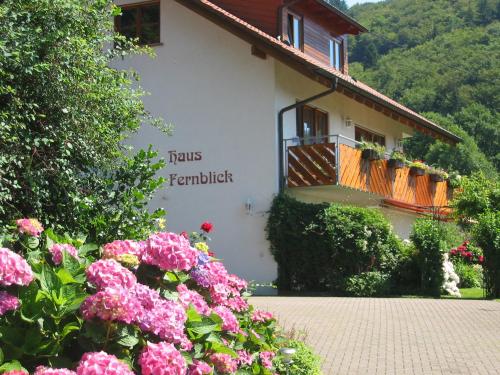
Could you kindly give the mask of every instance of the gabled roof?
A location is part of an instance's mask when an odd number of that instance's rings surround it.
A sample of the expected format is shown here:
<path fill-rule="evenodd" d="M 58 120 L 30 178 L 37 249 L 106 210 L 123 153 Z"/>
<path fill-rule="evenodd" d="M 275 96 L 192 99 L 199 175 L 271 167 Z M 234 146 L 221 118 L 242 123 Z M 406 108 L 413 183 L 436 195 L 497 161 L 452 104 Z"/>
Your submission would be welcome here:
<path fill-rule="evenodd" d="M 330 86 L 333 79 L 337 79 L 339 92 L 382 113 L 391 118 L 424 133 L 447 142 L 456 143 L 462 141 L 459 137 L 392 99 L 384 95 L 365 84 L 327 65 L 284 43 L 207 0 L 175 0 L 178 2 L 229 31 L 289 66 L 325 85 Z"/>

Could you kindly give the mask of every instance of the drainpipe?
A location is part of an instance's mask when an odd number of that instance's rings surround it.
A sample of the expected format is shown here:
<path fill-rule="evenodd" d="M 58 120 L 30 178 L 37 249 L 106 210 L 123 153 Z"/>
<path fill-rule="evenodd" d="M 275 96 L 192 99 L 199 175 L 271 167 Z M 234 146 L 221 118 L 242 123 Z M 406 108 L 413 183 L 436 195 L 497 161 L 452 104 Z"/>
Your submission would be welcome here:
<path fill-rule="evenodd" d="M 279 156 L 279 191 L 280 193 L 284 191 L 284 151 L 283 138 L 284 128 L 283 130 L 284 122 L 284 114 L 289 111 L 301 107 L 305 104 L 309 103 L 315 100 L 328 95 L 336 91 L 338 82 L 338 78 L 336 77 L 332 80 L 331 87 L 327 90 L 318 94 L 303 100 L 297 102 L 281 109 L 278 114 L 278 138 L 279 144 L 278 148 Z"/>

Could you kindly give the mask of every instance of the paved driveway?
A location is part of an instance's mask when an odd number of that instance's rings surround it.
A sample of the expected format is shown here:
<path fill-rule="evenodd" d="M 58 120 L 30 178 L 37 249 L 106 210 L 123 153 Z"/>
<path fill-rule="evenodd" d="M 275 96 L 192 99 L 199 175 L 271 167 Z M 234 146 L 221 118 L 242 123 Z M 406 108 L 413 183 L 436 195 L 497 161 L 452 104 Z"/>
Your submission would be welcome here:
<path fill-rule="evenodd" d="M 281 324 L 287 329 L 306 330 L 306 340 L 323 359 L 323 371 L 327 375 L 384 374 L 404 375 L 437 374 L 472 374 L 476 375 L 491 374 L 500 375 L 500 303 L 491 301 L 412 299 L 389 298 L 385 299 L 318 297 L 253 297 L 250 302 L 260 308 L 274 312 Z"/>

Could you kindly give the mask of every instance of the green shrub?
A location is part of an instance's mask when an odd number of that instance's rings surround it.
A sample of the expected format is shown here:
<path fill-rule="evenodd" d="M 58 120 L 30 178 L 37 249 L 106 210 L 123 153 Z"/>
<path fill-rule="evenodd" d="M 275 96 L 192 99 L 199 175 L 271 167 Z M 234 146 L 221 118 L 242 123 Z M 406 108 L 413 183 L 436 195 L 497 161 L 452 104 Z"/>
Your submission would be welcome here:
<path fill-rule="evenodd" d="M 289 375 L 322 375 L 320 358 L 316 355 L 313 352 L 307 345 L 300 341 L 292 340 L 285 345 L 288 347 L 296 349 L 296 352 L 293 358 L 293 362 L 290 366 L 289 371 Z M 279 373 L 284 374 L 286 373 L 286 367 L 279 355 L 274 362 L 274 364 Z"/>
<path fill-rule="evenodd" d="M 475 288 L 482 287 L 482 269 L 480 265 L 466 264 L 462 262 L 457 262 L 454 266 L 455 271 L 459 277 L 460 280 L 459 285 L 460 288 Z"/>
<path fill-rule="evenodd" d="M 418 262 L 421 274 L 421 292 L 425 295 L 430 295 L 436 297 L 440 296 L 444 277 L 442 268 L 443 260 L 443 253 L 447 248 L 445 240 L 444 231 L 441 224 L 434 220 L 427 218 L 422 218 L 416 220 L 410 237 L 416 249 Z"/>
<path fill-rule="evenodd" d="M 336 293 L 345 293 L 345 282 L 348 277 L 371 271 L 381 271 L 387 274 L 391 273 L 396 267 L 401 249 L 401 243 L 394 234 L 388 220 L 377 210 L 350 206 L 302 203 L 286 195 L 279 195 L 273 202 L 267 227 L 272 252 L 278 264 L 278 286 L 281 290 L 304 291 L 328 291 Z"/>
<path fill-rule="evenodd" d="M 346 281 L 346 286 L 345 288 L 348 293 L 354 296 L 361 297 L 381 296 L 387 294 L 390 289 L 390 283 L 389 285 L 390 275 L 375 271 L 373 272 L 366 272 L 349 277 Z"/>
<path fill-rule="evenodd" d="M 480 216 L 478 221 L 473 230 L 473 237 L 477 245 L 478 245 L 482 248 L 484 256 L 484 261 L 483 265 L 485 286 L 486 292 L 488 297 L 496 298 L 500 298 L 500 211 L 489 212 Z"/>
<path fill-rule="evenodd" d="M 114 33 L 113 17 L 118 11 L 111 0 L 67 0 L 61 1 L 43 0 L 31 1 L 9 0 L 0 3 L 0 227 L 7 225 L 14 216 L 37 217 L 44 225 L 49 223 L 61 232 L 85 233 L 100 243 L 117 238 L 144 238 L 153 228 L 155 220 L 165 214 L 161 209 L 151 214 L 146 207 L 150 197 L 165 180 L 155 177 L 156 171 L 164 165 L 151 150 L 132 153 L 125 146 L 125 139 L 139 129 L 142 123 L 160 124 L 149 116 L 141 100 L 143 93 L 137 85 L 135 73 L 113 69 L 111 63 L 114 59 L 148 51 L 133 45 Z M 116 42 L 119 47 L 112 49 L 106 47 Z"/>
<path fill-rule="evenodd" d="M 335 266 L 342 270 L 344 276 L 354 275 L 373 270 L 389 271 L 395 268 L 397 261 L 397 257 L 401 250 L 401 244 L 396 237 L 389 222 L 379 210 L 333 204 L 324 211 L 324 220 L 327 234 L 332 247 L 336 252 Z"/>
<path fill-rule="evenodd" d="M 278 275 L 277 284 L 280 290 L 295 291 L 324 291 L 328 289 L 325 281 L 331 262 L 332 251 L 327 236 L 323 235 L 324 229 L 318 227 L 321 223 L 319 216 L 322 211 L 329 206 L 325 204 L 310 204 L 302 203 L 284 194 L 276 197 L 273 202 L 266 229 L 271 246 L 271 251 L 278 265 Z M 315 230 L 305 230 L 314 226 Z"/>
<path fill-rule="evenodd" d="M 393 273 L 392 282 L 392 288 L 394 293 L 407 294 L 413 294 L 418 293 L 419 289 L 420 289 L 421 277 L 418 260 L 418 254 L 413 244 L 402 244 L 401 251 L 397 266 Z"/>

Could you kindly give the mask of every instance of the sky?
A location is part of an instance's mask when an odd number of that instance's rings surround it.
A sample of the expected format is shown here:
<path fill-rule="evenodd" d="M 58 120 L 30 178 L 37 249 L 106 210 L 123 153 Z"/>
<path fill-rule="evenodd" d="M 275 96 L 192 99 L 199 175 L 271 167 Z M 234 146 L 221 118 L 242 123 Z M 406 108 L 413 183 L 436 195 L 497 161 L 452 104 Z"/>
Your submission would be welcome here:
<path fill-rule="evenodd" d="M 351 6 L 357 3 L 362 3 L 373 2 L 377 2 L 381 0 L 346 0 L 347 4 L 350 6 Z"/>

